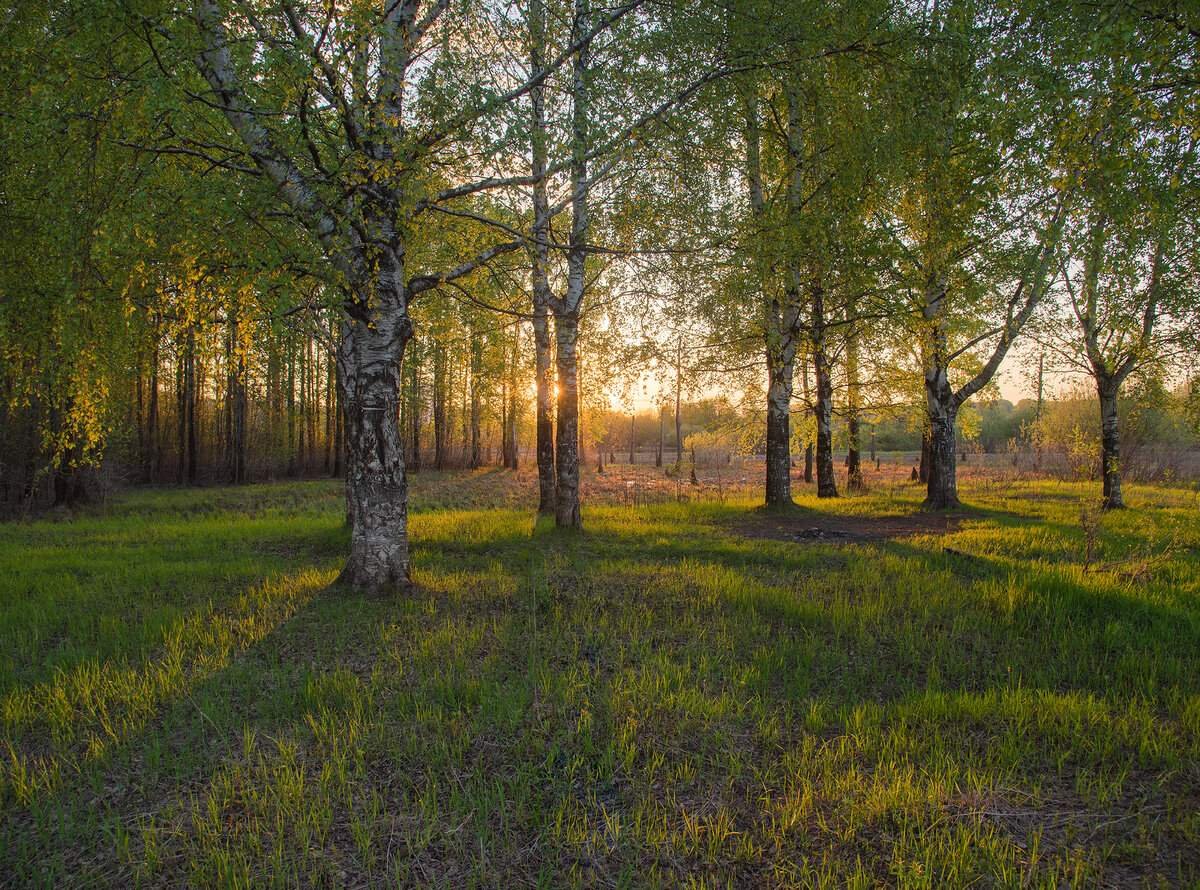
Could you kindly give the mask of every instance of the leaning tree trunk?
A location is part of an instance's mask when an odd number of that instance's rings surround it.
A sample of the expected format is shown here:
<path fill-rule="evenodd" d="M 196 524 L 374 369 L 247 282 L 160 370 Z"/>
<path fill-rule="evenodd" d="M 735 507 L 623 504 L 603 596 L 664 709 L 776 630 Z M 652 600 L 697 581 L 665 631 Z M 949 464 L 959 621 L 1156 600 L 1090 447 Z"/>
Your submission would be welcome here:
<path fill-rule="evenodd" d="M 402 431 L 399 422 L 403 353 L 413 330 L 406 312 L 393 306 L 390 311 L 373 311 L 370 325 L 356 318 L 345 325 L 338 355 L 338 379 L 346 425 L 346 486 L 349 518 L 352 526 L 351 552 L 339 580 L 369 592 L 407 589 L 410 579 L 407 528 L 407 488 Z"/>
<path fill-rule="evenodd" d="M 769 380 L 767 400 L 766 460 L 765 502 L 768 507 L 786 507 L 793 503 L 791 491 L 790 414 L 793 380 L 795 347 L 790 337 L 786 337 L 783 343 L 775 348 L 768 347 L 767 353 Z"/>
<path fill-rule="evenodd" d="M 956 472 L 956 435 L 955 430 L 958 402 L 950 386 L 946 368 L 933 365 L 926 371 L 925 383 L 929 424 L 929 450 L 927 496 L 923 506 L 929 509 L 942 509 L 955 508 L 960 505 L 957 493 Z"/>
<path fill-rule="evenodd" d="M 556 371 L 560 390 L 557 399 L 556 460 L 556 481 L 557 491 L 555 515 L 557 527 L 581 528 L 581 516 L 579 490 L 578 410 L 578 363 L 577 358 L 578 320 L 572 313 L 564 312 L 555 315 L 556 351 Z"/>
<path fill-rule="evenodd" d="M 1104 509 L 1119 509 L 1124 507 L 1122 488 L 1122 469 L 1120 465 L 1120 451 L 1118 405 L 1119 384 L 1112 380 L 1098 379 L 1097 384 L 1099 397 L 1101 421 L 1101 448 L 1103 488 L 1103 500 L 1102 505 Z"/>

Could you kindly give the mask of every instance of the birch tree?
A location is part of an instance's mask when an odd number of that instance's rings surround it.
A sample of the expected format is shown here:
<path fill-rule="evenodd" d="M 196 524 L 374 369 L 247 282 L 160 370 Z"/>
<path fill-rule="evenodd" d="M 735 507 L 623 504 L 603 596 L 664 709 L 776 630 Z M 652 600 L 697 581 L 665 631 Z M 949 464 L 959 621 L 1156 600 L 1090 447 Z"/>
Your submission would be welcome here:
<path fill-rule="evenodd" d="M 1137 372 L 1171 373 L 1176 363 L 1200 346 L 1200 289 L 1197 285 L 1200 233 L 1195 219 L 1200 205 L 1200 172 L 1197 168 L 1196 98 L 1154 87 L 1162 68 L 1145 64 L 1148 55 L 1162 57 L 1168 47 L 1180 47 L 1169 30 L 1167 47 L 1157 46 L 1162 36 L 1123 41 L 1088 59 L 1082 82 L 1087 101 L 1080 113 L 1081 123 L 1097 134 L 1080 158 L 1081 199 L 1068 221 L 1066 241 L 1069 249 L 1057 272 L 1070 318 L 1058 325 L 1051 343 L 1072 370 L 1081 370 L 1093 379 L 1099 406 L 1103 508 L 1123 508 L 1119 399 L 1123 384 Z"/>
<path fill-rule="evenodd" d="M 205 86 L 197 91 L 180 69 L 170 70 L 187 94 L 221 114 L 235 143 L 218 149 L 190 146 L 267 183 L 278 206 L 314 244 L 343 296 L 337 380 L 346 419 L 348 513 L 353 523 L 351 551 L 340 580 L 370 591 L 408 586 L 407 489 L 399 416 L 402 358 L 413 331 L 409 307 L 421 294 L 464 278 L 499 255 L 522 247 L 520 236 L 482 237 L 443 267 L 420 269 L 415 261 L 426 242 L 421 236 L 438 213 L 472 215 L 471 196 L 529 182 L 503 161 L 519 157 L 516 139 L 495 133 L 503 115 L 555 70 L 585 58 L 591 41 L 634 7 L 628 3 L 582 19 L 569 44 L 533 75 L 511 75 L 501 59 L 510 24 L 502 12 L 483 6 L 415 1 L 338 7 L 315 3 L 195 1 L 187 15 L 140 23 L 157 59 L 191 59 Z M 493 174 L 468 161 L 482 144 L 500 164 Z"/>
<path fill-rule="evenodd" d="M 925 6 L 919 16 L 914 81 L 906 90 L 911 98 L 905 129 L 912 139 L 905 182 L 887 225 L 896 233 L 900 271 L 919 321 L 929 435 L 929 459 L 926 507 L 940 509 L 958 506 L 955 425 L 960 407 L 992 380 L 1012 345 L 1043 300 L 1056 267 L 1066 211 L 1071 199 L 1071 178 L 1056 150 L 1070 104 L 1060 79 L 1046 61 L 1048 32 L 1029 27 L 1021 9 L 958 1 Z"/>

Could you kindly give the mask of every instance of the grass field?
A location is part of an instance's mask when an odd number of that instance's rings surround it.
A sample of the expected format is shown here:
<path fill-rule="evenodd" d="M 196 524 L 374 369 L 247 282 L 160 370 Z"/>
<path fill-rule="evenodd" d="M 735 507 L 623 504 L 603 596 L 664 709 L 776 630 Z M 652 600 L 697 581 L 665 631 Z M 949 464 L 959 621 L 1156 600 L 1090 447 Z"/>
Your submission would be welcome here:
<path fill-rule="evenodd" d="M 582 536 L 535 528 L 527 501 L 531 478 L 483 472 L 416 477 L 413 520 L 415 593 L 404 599 L 368 599 L 330 587 L 348 540 L 339 483 L 311 482 L 188 491 L 136 491 L 83 515 L 0 525 L 0 884 L 16 886 L 893 886 L 1188 886 L 1200 881 L 1200 504 L 1194 491 L 1130 487 L 1131 510 L 1101 517 L 1081 507 L 1095 486 L 975 480 L 962 493 L 971 506 L 955 517 L 915 518 L 920 490 L 905 485 L 827 504 L 803 495 L 795 515 L 764 515 L 738 491 L 720 501 L 588 507 Z"/>

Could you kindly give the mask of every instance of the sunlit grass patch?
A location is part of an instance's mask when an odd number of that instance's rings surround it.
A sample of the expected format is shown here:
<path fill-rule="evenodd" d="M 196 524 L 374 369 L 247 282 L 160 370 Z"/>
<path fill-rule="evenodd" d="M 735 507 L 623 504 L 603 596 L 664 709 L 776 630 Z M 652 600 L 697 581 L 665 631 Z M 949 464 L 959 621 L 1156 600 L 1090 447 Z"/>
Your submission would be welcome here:
<path fill-rule="evenodd" d="M 1055 483 L 963 489 L 968 505 L 955 525 L 877 540 L 801 541 L 745 537 L 738 528 L 758 511 L 752 499 L 589 508 L 583 534 L 563 534 L 536 522 L 519 500 L 473 507 L 508 484 L 503 474 L 427 475 L 414 492 L 414 593 L 402 599 L 366 599 L 329 586 L 347 537 L 336 482 L 205 490 L 193 504 L 180 492 L 136 492 L 104 511 L 67 521 L 0 526 L 0 629 L 12 653 L 0 667 L 1 878 L 9 883 L 54 886 L 218 885 L 865 886 L 1184 884 L 1200 878 L 1200 618 L 1196 529 L 1187 493 L 1132 486 L 1132 509 L 1085 526 L 1086 490 Z M 919 496 L 903 488 L 834 502 L 801 498 L 802 515 L 845 522 L 917 511 Z"/>

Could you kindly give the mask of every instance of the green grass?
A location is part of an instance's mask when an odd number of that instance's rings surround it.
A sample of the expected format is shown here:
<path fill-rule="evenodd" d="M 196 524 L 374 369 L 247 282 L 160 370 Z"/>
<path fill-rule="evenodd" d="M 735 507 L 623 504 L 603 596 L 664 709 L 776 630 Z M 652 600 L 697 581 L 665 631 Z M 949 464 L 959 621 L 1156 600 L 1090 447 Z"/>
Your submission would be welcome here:
<path fill-rule="evenodd" d="M 529 479 L 487 473 L 418 476 L 413 497 L 414 595 L 372 600 L 330 588 L 347 542 L 339 483 L 310 482 L 194 491 L 140 490 L 81 517 L 0 525 L 0 885 L 31 886 L 893 886 L 1191 885 L 1200 880 L 1200 526 L 1195 493 L 1131 486 L 1132 509 L 1101 518 L 1090 551 L 1079 507 L 1092 488 L 1058 483 L 973 484 L 961 526 L 949 533 L 840 546 L 742 537 L 738 526 L 756 515 L 751 501 L 587 508 L 582 536 L 535 526 L 525 503 Z M 832 503 L 801 499 L 802 528 L 832 513 L 862 517 L 915 512 L 920 492 L 896 490 Z"/>

